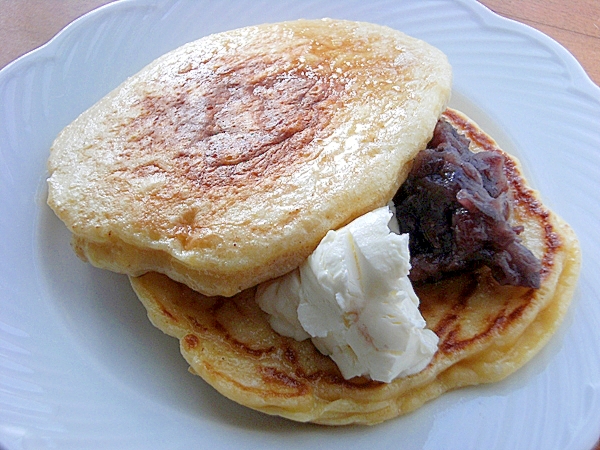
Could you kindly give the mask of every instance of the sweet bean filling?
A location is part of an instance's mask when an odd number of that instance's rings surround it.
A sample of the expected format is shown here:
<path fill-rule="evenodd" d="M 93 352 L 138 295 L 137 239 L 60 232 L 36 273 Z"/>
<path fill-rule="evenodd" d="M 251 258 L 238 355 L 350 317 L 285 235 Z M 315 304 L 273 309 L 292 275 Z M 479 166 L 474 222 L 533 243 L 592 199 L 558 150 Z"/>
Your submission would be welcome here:
<path fill-rule="evenodd" d="M 489 267 L 493 276 L 500 284 L 539 288 L 541 263 L 521 242 L 519 236 L 523 227 L 513 227 L 509 222 L 511 211 L 511 197 L 508 181 L 504 171 L 505 160 L 502 154 L 490 151 L 485 151 L 474 153 L 469 150 L 469 140 L 457 132 L 449 123 L 442 119 L 437 124 L 433 137 L 426 148 L 416 158 L 408 178 L 394 197 L 400 231 L 410 234 L 411 269 L 410 278 L 415 283 L 434 282 L 450 274 L 477 269 L 483 266 Z"/>

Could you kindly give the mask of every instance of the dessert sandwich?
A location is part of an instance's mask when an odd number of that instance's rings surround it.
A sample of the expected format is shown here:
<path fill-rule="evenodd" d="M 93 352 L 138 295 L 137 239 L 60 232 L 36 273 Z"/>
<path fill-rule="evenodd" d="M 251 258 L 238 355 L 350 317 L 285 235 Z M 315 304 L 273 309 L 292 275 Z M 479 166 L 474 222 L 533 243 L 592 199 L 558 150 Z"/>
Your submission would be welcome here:
<path fill-rule="evenodd" d="M 451 90 L 451 68 L 443 53 L 426 43 L 389 28 L 367 23 L 324 19 L 260 25 L 207 36 L 164 55 L 116 88 L 65 128 L 54 141 L 49 158 L 48 203 L 73 234 L 72 245 L 78 256 L 96 266 L 126 274 L 154 325 L 180 340 L 181 352 L 195 372 L 228 398 L 254 409 L 300 421 L 334 425 L 378 423 L 413 410 L 453 388 L 501 380 L 530 360 L 555 332 L 568 307 L 577 281 L 580 261 L 578 242 L 570 227 L 542 203 L 540 195 L 529 187 L 515 158 L 507 154 L 471 119 L 448 106 Z"/>

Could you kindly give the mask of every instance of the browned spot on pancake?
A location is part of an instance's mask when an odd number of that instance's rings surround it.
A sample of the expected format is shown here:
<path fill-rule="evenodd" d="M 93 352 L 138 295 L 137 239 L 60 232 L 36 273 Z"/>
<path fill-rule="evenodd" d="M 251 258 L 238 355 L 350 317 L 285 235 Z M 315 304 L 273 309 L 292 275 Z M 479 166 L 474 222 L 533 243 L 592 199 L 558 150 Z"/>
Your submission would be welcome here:
<path fill-rule="evenodd" d="M 371 389 L 378 386 L 382 386 L 386 384 L 382 382 L 372 380 L 366 377 L 357 377 L 347 380 L 340 374 L 328 372 L 319 372 L 308 378 L 312 381 L 320 380 L 332 385 L 337 385 L 356 390 L 367 389 Z"/>
<path fill-rule="evenodd" d="M 317 359 L 322 358 L 326 359 L 327 363 L 327 369 L 315 370 L 308 373 L 306 372 L 303 359 L 299 359 L 292 364 L 294 368 L 293 373 L 297 379 L 303 380 L 312 385 L 325 384 L 336 386 L 342 386 L 346 388 L 359 390 L 362 389 L 367 389 L 386 384 L 381 382 L 375 381 L 365 377 L 356 377 L 349 379 L 345 379 L 333 361 L 320 353 L 315 348 L 313 358 Z"/>
<path fill-rule="evenodd" d="M 491 335 L 498 334 L 520 320 L 528 305 L 531 297 L 536 290 L 530 288 L 527 295 L 520 297 L 521 301 L 513 310 L 507 313 L 506 309 L 502 308 L 497 314 L 489 316 L 487 320 L 488 324 L 487 329 L 480 325 L 479 332 L 467 338 L 460 338 L 460 324 L 454 329 L 449 332 L 439 343 L 439 350 L 444 353 L 451 354 L 464 349 L 479 341 L 489 338 Z"/>
<path fill-rule="evenodd" d="M 235 327 L 237 323 L 232 323 L 228 321 L 222 322 L 219 318 L 219 311 L 225 307 L 234 308 L 236 312 L 236 316 L 241 317 L 246 314 L 237 302 L 227 298 L 221 297 L 213 297 L 214 303 L 208 309 L 208 317 L 212 318 L 211 328 L 232 346 L 236 348 L 238 351 L 256 358 L 259 358 L 272 353 L 278 350 L 273 346 L 269 346 L 263 348 L 249 345 L 233 336 L 229 329 Z"/>
<path fill-rule="evenodd" d="M 332 364 L 329 370 L 317 370 L 310 373 L 306 373 L 300 360 L 293 364 L 295 370 L 282 372 L 272 367 L 259 366 L 259 370 L 265 381 L 273 380 L 288 387 L 297 388 L 304 390 L 311 386 L 315 386 L 322 383 L 334 386 L 341 386 L 347 389 L 357 390 L 368 389 L 372 389 L 376 387 L 385 385 L 385 383 L 371 380 L 365 377 L 356 377 L 347 380 L 343 378 L 336 365 Z M 294 376 L 290 376 L 293 372 Z"/>
<path fill-rule="evenodd" d="M 227 327 L 217 320 L 213 321 L 213 327 L 216 332 L 225 340 L 231 345 L 238 349 L 238 351 L 256 358 L 259 358 L 272 353 L 276 351 L 276 349 L 273 345 L 265 348 L 255 348 L 248 345 L 244 342 L 233 337 L 227 328 Z"/>
<path fill-rule="evenodd" d="M 151 153 L 167 156 L 171 164 L 169 175 L 190 183 L 201 194 L 214 195 L 214 188 L 232 188 L 256 184 L 263 177 L 284 175 L 296 161 L 310 158 L 308 144 L 317 137 L 323 137 L 344 87 L 342 83 L 334 77 L 321 65 L 318 70 L 295 62 L 295 69 L 289 70 L 289 63 L 263 55 L 241 61 L 225 57 L 215 58 L 210 65 L 187 69 L 172 80 L 169 91 L 156 95 L 148 95 L 139 101 L 140 114 L 127 125 L 129 139 L 122 157 L 133 160 L 142 160 Z M 132 170 L 136 176 L 146 176 L 150 173 L 146 166 Z"/>
<path fill-rule="evenodd" d="M 284 350 L 284 358 L 292 364 L 297 364 L 298 362 L 298 355 L 296 351 L 292 348 L 287 346 Z"/>
<path fill-rule="evenodd" d="M 145 177 L 154 175 L 165 172 L 164 168 L 160 167 L 159 163 L 153 162 L 141 165 L 135 168 L 133 172 L 135 176 L 141 177 Z"/>
<path fill-rule="evenodd" d="M 201 331 L 205 333 L 208 331 L 208 328 L 199 322 L 194 316 L 188 314 L 187 318 L 189 322 L 193 327 L 195 331 Z"/>
<path fill-rule="evenodd" d="M 273 367 L 265 367 L 259 366 L 258 370 L 263 380 L 267 384 L 278 384 L 294 390 L 293 396 L 307 394 L 309 386 L 297 379 L 293 378 L 287 374 Z M 287 393 L 279 393 L 279 395 L 287 396 L 291 394 Z"/>
<path fill-rule="evenodd" d="M 176 317 L 172 314 L 161 304 L 160 306 L 160 310 L 162 314 L 170 319 L 171 321 L 176 322 L 178 321 Z"/>
<path fill-rule="evenodd" d="M 448 312 L 442 317 L 432 329 L 438 337 L 442 337 L 450 332 L 450 331 L 460 319 L 462 310 L 466 307 L 470 298 L 477 289 L 479 284 L 479 278 L 476 273 L 472 273 L 457 277 L 447 282 L 443 281 L 436 283 L 437 286 L 445 286 L 441 289 L 428 289 L 426 293 L 420 293 L 419 295 L 428 299 L 421 303 L 421 310 L 422 314 L 427 315 L 426 309 L 429 307 L 435 308 L 441 304 L 449 304 Z M 447 287 L 448 283 L 452 283 L 453 287 Z M 450 291 L 454 294 L 449 295 Z M 419 291 L 417 286 L 417 293 Z"/>
<path fill-rule="evenodd" d="M 183 341 L 184 345 L 187 350 L 191 350 L 197 347 L 199 343 L 199 340 L 197 336 L 193 334 L 187 334 L 183 339 Z"/>
<path fill-rule="evenodd" d="M 456 324 L 459 320 L 460 316 L 454 313 L 448 313 L 439 321 L 437 325 L 433 330 L 438 337 L 442 337 L 448 335 L 452 332 L 457 332 Z"/>
<path fill-rule="evenodd" d="M 505 172 L 508 179 L 515 204 L 518 205 L 539 223 L 544 232 L 544 238 L 545 249 L 541 263 L 542 263 L 541 277 L 542 279 L 550 273 L 554 263 L 556 253 L 563 244 L 559 236 L 555 231 L 551 221 L 550 213 L 536 197 L 531 189 L 527 186 L 517 165 L 511 157 L 506 157 Z M 453 110 L 447 109 L 444 113 L 474 144 L 485 150 L 505 154 L 486 134 Z"/>
<path fill-rule="evenodd" d="M 511 286 L 500 286 L 493 278 L 488 269 L 483 268 L 477 272 L 458 275 L 432 284 L 419 286 L 415 289 L 421 301 L 420 309 L 430 328 L 440 337 L 439 348 L 440 353 L 449 354 L 456 353 L 505 330 L 517 323 L 527 311 L 536 290 Z M 476 326 L 475 330 L 470 329 L 472 321 Z M 487 311 L 487 315 L 481 314 Z"/>
<path fill-rule="evenodd" d="M 213 297 L 214 301 L 208 308 L 208 311 L 212 317 L 215 317 L 219 310 L 225 306 L 227 302 L 227 299 L 223 297 Z"/>
<path fill-rule="evenodd" d="M 504 328 L 507 324 L 506 316 L 502 315 L 489 318 L 490 322 L 487 328 L 481 330 L 482 331 L 468 338 L 460 338 L 461 330 L 460 322 L 458 323 L 454 329 L 450 330 L 444 338 L 439 342 L 439 351 L 443 353 L 450 354 L 455 353 L 463 349 L 472 345 L 478 341 L 485 338 L 497 330 Z"/>

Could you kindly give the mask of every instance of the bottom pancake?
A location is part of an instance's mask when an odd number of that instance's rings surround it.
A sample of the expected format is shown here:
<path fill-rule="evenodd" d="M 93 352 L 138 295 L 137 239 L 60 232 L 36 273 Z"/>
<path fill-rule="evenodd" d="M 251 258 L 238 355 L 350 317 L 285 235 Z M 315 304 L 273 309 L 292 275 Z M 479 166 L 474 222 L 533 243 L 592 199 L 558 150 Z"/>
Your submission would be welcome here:
<path fill-rule="evenodd" d="M 248 289 L 231 298 L 204 296 L 160 274 L 151 273 L 131 279 L 132 286 L 147 310 L 152 323 L 167 334 L 179 339 L 182 353 L 193 371 L 228 398 L 253 409 L 299 421 L 333 425 L 357 423 L 375 424 L 411 411 L 452 389 L 501 380 L 525 364 L 542 348 L 560 324 L 567 310 L 576 285 L 580 266 L 580 253 L 577 239 L 570 227 L 542 205 L 536 193 L 527 187 L 516 160 L 508 155 L 505 169 L 513 199 L 512 224 L 524 228 L 519 237 L 541 262 L 540 289 L 498 285 L 488 268 L 484 268 L 418 287 L 421 311 L 429 328 L 439 336 L 439 348 L 429 365 L 421 372 L 386 384 L 361 377 L 345 380 L 334 362 L 320 353 L 309 340 L 299 342 L 275 333 L 269 325 L 268 317 L 255 302 L 255 288 Z M 449 110 L 443 116 L 471 141 L 471 150 L 501 152 L 495 143 L 472 122 L 460 113 Z"/>
<path fill-rule="evenodd" d="M 385 384 L 362 378 L 344 379 L 333 361 L 319 353 L 310 341 L 299 342 L 275 333 L 270 327 L 267 316 L 254 301 L 254 289 L 247 290 L 232 298 L 206 297 L 158 273 L 150 273 L 131 280 L 133 287 L 144 305 L 153 324 L 166 333 L 179 339 L 182 353 L 192 370 L 225 396 L 245 406 L 298 421 L 335 425 L 355 423 L 374 424 L 411 411 L 449 390 L 465 386 L 498 381 L 521 367 L 544 345 L 559 325 L 568 307 L 579 270 L 579 256 L 575 238 L 568 228 L 561 228 L 562 244 L 555 255 L 552 273 L 544 279 L 542 288 L 538 290 L 499 286 L 486 271 L 436 283 L 419 290 L 422 312 L 428 324 L 440 337 L 439 350 L 427 368 L 420 373 Z"/>

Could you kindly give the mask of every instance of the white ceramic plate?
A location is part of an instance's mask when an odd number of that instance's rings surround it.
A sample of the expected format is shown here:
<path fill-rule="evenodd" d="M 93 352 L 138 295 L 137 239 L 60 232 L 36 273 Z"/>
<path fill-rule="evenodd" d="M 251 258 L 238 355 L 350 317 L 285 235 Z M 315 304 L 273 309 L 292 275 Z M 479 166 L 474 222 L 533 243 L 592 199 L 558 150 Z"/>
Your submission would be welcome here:
<path fill-rule="evenodd" d="M 497 16 L 474 1 L 433 0 L 429 1 L 318 1 L 244 0 L 237 2 L 170 1 L 162 3 L 135 0 L 109 5 L 76 21 L 45 46 L 11 64 L 0 72 L 0 445 L 9 449 L 68 448 L 137 449 L 244 448 L 411 449 L 590 449 L 600 436 L 600 242 L 597 231 L 600 217 L 600 90 L 590 81 L 573 57 L 554 41 L 532 29 Z M 392 26 L 428 41 L 447 53 L 455 72 L 453 103 L 482 124 L 505 148 L 521 158 L 531 182 L 542 192 L 545 201 L 573 225 L 581 240 L 584 257 L 581 281 L 566 321 L 549 345 L 527 366 L 501 383 L 456 391 L 430 403 L 413 414 L 373 427 L 330 428 L 302 425 L 256 413 L 228 401 L 187 371 L 176 342 L 151 326 L 125 277 L 98 270 L 77 260 L 70 248 L 68 232 L 45 205 L 45 162 L 52 139 L 69 122 L 124 79 L 161 54 L 202 35 L 246 25 L 304 17 L 317 18 L 325 16 L 369 21 Z"/>

